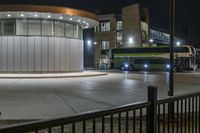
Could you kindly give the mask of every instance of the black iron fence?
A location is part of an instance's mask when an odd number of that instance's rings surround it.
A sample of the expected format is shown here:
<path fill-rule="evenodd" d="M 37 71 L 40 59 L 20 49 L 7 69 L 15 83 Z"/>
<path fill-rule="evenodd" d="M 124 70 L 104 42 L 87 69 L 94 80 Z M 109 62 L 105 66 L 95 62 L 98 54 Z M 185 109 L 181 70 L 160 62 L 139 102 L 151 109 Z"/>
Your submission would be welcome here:
<path fill-rule="evenodd" d="M 0 128 L 0 133 L 24 133 L 28 132 L 35 133 L 158 133 L 200 133 L 200 124 L 199 120 L 200 112 L 200 92 L 171 97 L 166 99 L 161 100 L 157 100 L 157 88 L 152 86 L 148 87 L 148 102 L 129 104 L 127 105 L 109 109 L 107 110 L 92 112 L 85 113 L 74 116 L 63 118 L 48 120 L 44 120 L 38 121 L 19 124 Z"/>

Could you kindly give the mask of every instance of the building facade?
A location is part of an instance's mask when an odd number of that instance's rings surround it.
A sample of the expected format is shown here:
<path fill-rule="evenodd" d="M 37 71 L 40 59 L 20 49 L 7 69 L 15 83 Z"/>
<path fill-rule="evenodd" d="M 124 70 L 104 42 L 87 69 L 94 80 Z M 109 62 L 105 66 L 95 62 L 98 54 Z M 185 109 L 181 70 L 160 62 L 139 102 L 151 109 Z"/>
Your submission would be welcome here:
<path fill-rule="evenodd" d="M 96 67 L 110 67 L 110 50 L 113 48 L 119 48 L 123 47 L 125 48 L 132 47 L 136 47 L 147 46 L 149 45 L 148 40 L 149 42 L 149 26 L 148 13 L 147 9 L 140 9 L 140 5 L 139 4 L 135 4 L 129 6 L 122 9 L 122 14 L 113 14 L 99 15 L 99 26 L 95 26 L 95 35 L 94 39 L 95 45 L 95 61 Z"/>
<path fill-rule="evenodd" d="M 83 28 L 92 28 L 98 24 L 98 20 L 97 16 L 91 13 L 85 11 L 63 7 L 48 6 L 30 5 L 1 5 L 0 8 L 0 73 L 24 73 L 31 72 L 29 73 L 58 72 L 64 72 L 83 71 Z"/>

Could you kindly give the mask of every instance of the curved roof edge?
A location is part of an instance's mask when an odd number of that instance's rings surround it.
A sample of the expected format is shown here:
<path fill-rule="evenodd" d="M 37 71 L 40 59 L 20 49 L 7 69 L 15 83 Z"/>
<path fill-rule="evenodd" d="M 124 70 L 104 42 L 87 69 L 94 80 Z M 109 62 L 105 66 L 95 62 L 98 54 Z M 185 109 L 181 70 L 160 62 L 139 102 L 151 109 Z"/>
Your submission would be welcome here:
<path fill-rule="evenodd" d="M 49 13 L 64 14 L 74 16 L 78 16 L 87 18 L 92 19 L 96 21 L 98 21 L 98 17 L 94 14 L 87 11 L 71 8 L 58 6 L 54 6 L 40 5 L 27 5 L 29 4 L 25 5 L 26 4 L 22 5 L 5 4 L 1 4 L 0 7 L 0 11 L 19 11 L 36 12 L 44 12 Z"/>

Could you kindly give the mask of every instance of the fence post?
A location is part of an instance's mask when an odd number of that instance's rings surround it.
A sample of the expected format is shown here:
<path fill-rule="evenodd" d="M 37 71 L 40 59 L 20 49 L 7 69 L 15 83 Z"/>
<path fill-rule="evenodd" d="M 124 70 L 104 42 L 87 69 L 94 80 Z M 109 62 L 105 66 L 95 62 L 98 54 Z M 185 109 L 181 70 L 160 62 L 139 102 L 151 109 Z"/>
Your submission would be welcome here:
<path fill-rule="evenodd" d="M 155 86 L 149 86 L 148 89 L 148 102 L 152 103 L 151 104 L 150 108 L 147 109 L 147 129 L 148 133 L 157 133 L 157 87 Z"/>

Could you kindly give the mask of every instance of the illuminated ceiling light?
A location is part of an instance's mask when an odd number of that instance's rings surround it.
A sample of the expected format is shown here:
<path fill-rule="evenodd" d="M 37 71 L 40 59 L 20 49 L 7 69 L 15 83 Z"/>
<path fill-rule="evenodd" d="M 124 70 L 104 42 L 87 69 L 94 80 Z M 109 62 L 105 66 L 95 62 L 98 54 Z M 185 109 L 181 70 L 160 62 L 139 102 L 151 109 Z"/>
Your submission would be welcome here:
<path fill-rule="evenodd" d="M 51 16 L 49 15 L 46 17 L 51 18 Z"/>
<path fill-rule="evenodd" d="M 87 21 L 83 21 L 84 25 L 86 22 Z"/>
<path fill-rule="evenodd" d="M 79 19 L 76 21 L 80 22 L 82 20 Z"/>
<path fill-rule="evenodd" d="M 72 19 L 74 18 L 69 18 L 70 21 L 74 20 Z"/>
<path fill-rule="evenodd" d="M 37 13 L 36 15 L 35 13 L 34 17 L 38 17 Z"/>
<path fill-rule="evenodd" d="M 63 17 L 61 16 L 58 18 L 63 19 Z"/>
<path fill-rule="evenodd" d="M 11 17 L 11 14 L 6 15 L 9 17 Z"/>
<path fill-rule="evenodd" d="M 19 15 L 22 17 L 24 17 L 24 14 Z"/>

